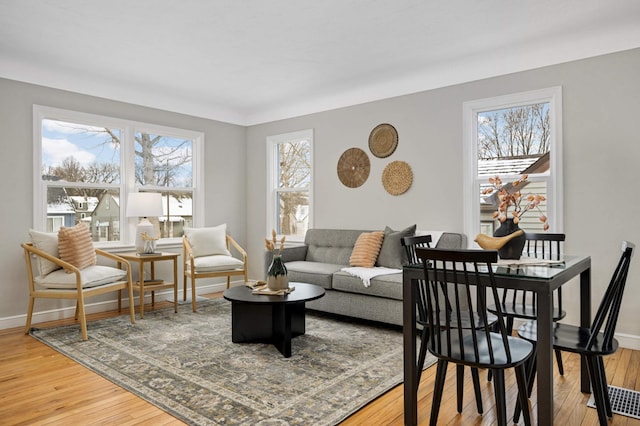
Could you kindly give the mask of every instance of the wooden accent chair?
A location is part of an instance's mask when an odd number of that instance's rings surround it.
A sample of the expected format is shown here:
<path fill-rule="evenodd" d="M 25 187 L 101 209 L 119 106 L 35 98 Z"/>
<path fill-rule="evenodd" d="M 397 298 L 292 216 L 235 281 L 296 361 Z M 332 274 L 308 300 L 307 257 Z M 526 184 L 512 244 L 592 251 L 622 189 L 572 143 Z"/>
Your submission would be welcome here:
<path fill-rule="evenodd" d="M 31 326 L 35 298 L 62 299 L 71 299 L 76 300 L 75 320 L 80 320 L 82 340 L 88 340 L 85 305 L 85 298 L 123 289 L 128 290 L 130 318 L 131 324 L 135 323 L 135 317 L 131 270 L 130 265 L 126 260 L 118 256 L 99 249 L 93 249 L 97 257 L 111 260 L 122 265 L 124 269 L 109 266 L 97 265 L 88 266 L 81 269 L 53 255 L 45 250 L 38 248 L 31 242 L 20 244 L 24 250 L 29 288 L 29 303 L 25 330 L 25 334 L 29 333 Z M 37 260 L 37 267 L 33 264 L 32 259 Z M 39 267 L 46 261 L 47 267 Z M 56 234 L 51 234 L 54 239 Z M 33 271 L 39 271 L 37 275 Z"/>
<path fill-rule="evenodd" d="M 432 248 L 417 248 L 416 253 L 423 263 L 425 273 L 424 290 L 427 307 L 429 334 L 428 350 L 438 359 L 430 424 L 435 426 L 438 422 L 438 416 L 444 388 L 447 367 L 450 362 L 456 364 L 458 369 L 467 366 L 474 368 L 488 368 L 494 372 L 494 387 L 498 425 L 507 425 L 504 369 L 514 368 L 520 405 L 525 408 L 523 412 L 526 426 L 531 424 L 527 394 L 525 363 L 533 351 L 533 344 L 523 339 L 511 336 L 507 332 L 503 316 L 499 304 L 496 309 L 497 323 L 497 332 L 492 331 L 492 327 L 488 320 L 488 314 L 484 297 L 479 297 L 474 305 L 475 293 L 481 296 L 488 292 L 498 301 L 498 294 L 491 264 L 497 262 L 497 250 L 452 250 Z M 460 327 L 458 318 L 467 318 L 470 323 L 468 327 Z M 441 302 L 439 294 L 445 291 L 445 303 Z M 482 270 L 489 271 L 488 277 L 480 274 Z M 451 284 L 453 289 L 449 290 Z"/>
<path fill-rule="evenodd" d="M 227 277 L 226 288 L 230 288 L 231 276 L 243 276 L 245 284 L 248 280 L 248 272 L 247 253 L 231 236 L 226 233 L 226 225 L 221 225 L 217 227 L 205 228 L 186 228 L 183 238 L 183 255 L 184 263 L 183 282 L 183 296 L 186 301 L 187 287 L 187 279 L 191 280 L 192 310 L 196 313 L 196 279 L 205 278 Z M 242 260 L 231 255 L 232 248 L 241 256 Z"/>

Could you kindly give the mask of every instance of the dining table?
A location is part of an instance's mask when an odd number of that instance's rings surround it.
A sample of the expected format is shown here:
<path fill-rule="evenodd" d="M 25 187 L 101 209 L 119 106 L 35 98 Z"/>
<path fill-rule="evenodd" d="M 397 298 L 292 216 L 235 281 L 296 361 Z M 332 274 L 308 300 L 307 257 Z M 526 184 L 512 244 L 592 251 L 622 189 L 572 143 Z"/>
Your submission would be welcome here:
<path fill-rule="evenodd" d="M 579 313 L 580 326 L 587 327 L 591 326 L 591 257 L 584 255 L 563 255 L 560 261 L 552 263 L 502 262 L 492 265 L 496 285 L 501 288 L 535 291 L 537 307 L 537 342 L 536 346 L 537 362 L 537 423 L 541 425 L 553 425 L 554 402 L 553 365 L 553 319 L 554 291 L 578 277 L 580 286 Z M 417 282 L 426 278 L 423 264 L 410 264 L 403 267 L 403 292 L 404 400 L 404 425 L 418 425 L 417 397 L 419 384 L 417 378 L 417 337 L 416 320 Z M 583 393 L 590 393 L 590 387 L 586 363 L 581 359 L 580 389 Z M 487 271 L 480 273 L 480 277 L 489 275 Z"/>

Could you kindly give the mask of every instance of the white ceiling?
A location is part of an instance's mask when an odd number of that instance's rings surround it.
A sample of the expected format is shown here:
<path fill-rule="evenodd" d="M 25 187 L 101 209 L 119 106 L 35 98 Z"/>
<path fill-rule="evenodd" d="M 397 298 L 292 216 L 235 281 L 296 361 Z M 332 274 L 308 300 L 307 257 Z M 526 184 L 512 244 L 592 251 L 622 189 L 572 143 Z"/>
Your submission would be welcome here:
<path fill-rule="evenodd" d="M 265 0 L 0 0 L 0 77 L 239 124 L 248 125 L 306 114 L 603 54 L 640 47 L 640 1 L 636 0 Z"/>

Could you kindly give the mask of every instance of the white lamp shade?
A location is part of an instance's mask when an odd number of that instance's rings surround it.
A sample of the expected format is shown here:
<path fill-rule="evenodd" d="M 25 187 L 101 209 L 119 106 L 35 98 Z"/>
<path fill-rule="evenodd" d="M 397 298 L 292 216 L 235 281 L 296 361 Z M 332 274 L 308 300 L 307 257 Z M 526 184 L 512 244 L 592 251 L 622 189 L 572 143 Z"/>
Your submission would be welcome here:
<path fill-rule="evenodd" d="M 135 193 L 129 193 L 127 204 L 127 217 L 158 217 L 163 215 L 162 202 L 162 198 L 160 193 L 144 192 L 139 192 Z"/>

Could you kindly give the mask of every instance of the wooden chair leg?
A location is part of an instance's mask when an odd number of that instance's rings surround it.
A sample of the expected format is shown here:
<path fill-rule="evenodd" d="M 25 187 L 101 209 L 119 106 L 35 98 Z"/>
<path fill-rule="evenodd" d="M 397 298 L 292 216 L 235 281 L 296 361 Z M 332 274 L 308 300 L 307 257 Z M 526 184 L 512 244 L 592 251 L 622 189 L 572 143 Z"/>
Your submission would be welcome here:
<path fill-rule="evenodd" d="M 418 388 L 420 383 L 421 377 L 423 371 L 426 358 L 428 340 L 429 338 L 428 327 L 423 327 L 420 340 L 420 345 L 417 369 L 417 381 L 416 381 Z"/>
<path fill-rule="evenodd" d="M 231 276 L 227 276 L 227 281 L 226 288 L 228 289 L 230 288 Z"/>
<path fill-rule="evenodd" d="M 462 412 L 463 403 L 464 381 L 464 365 L 458 364 L 460 365 L 456 365 L 456 372 L 457 394 L 457 408 L 458 414 Z"/>
<path fill-rule="evenodd" d="M 596 361 L 598 366 L 598 371 L 600 375 L 600 381 L 602 385 L 603 395 L 607 417 L 612 419 L 613 415 L 609 395 L 608 386 L 604 364 L 602 357 L 598 356 L 600 357 L 596 357 Z"/>
<path fill-rule="evenodd" d="M 434 389 L 434 395 L 432 401 L 432 407 L 430 419 L 430 426 L 436 426 L 444 388 L 446 373 L 448 362 L 444 360 L 438 360 L 437 365 L 436 375 Z"/>
<path fill-rule="evenodd" d="M 187 299 L 187 275 L 185 272 L 183 275 L 183 301 L 186 301 Z M 186 264 L 184 267 L 186 268 Z"/>
<path fill-rule="evenodd" d="M 528 395 L 527 383 L 526 374 L 527 376 L 525 365 L 521 364 L 515 368 L 515 372 L 518 389 L 518 404 L 522 409 L 525 425 L 527 426 L 531 425 L 531 420 L 527 395 Z M 517 421 L 514 413 L 514 422 L 518 422 Z"/>
<path fill-rule="evenodd" d="M 86 319 L 86 315 L 84 301 L 83 296 L 79 296 L 77 300 L 78 313 L 81 326 L 82 340 L 84 341 L 88 340 L 87 324 Z"/>
<path fill-rule="evenodd" d="M 536 357 L 535 344 L 534 349 L 529 359 L 525 364 L 525 368 L 527 391 L 527 396 L 531 398 L 533 388 L 533 384 L 535 379 L 537 365 L 536 362 Z M 513 421 L 515 423 L 519 422 L 519 418 L 522 408 L 520 403 L 518 399 L 515 406 Z"/>
<path fill-rule="evenodd" d="M 195 312 L 196 312 L 196 287 L 195 278 L 192 274 L 191 276 L 192 298 L 192 311 Z"/>
<path fill-rule="evenodd" d="M 506 413 L 506 402 L 505 387 L 504 370 L 496 369 L 494 372 L 494 391 L 496 403 L 496 408 L 497 424 L 500 426 L 506 426 L 507 422 Z"/>
<path fill-rule="evenodd" d="M 35 297 L 31 296 L 30 295 L 29 300 L 27 315 L 25 329 L 25 334 L 29 334 L 31 327 L 33 310 L 34 308 Z"/>
<path fill-rule="evenodd" d="M 130 316 L 130 320 L 131 324 L 135 324 L 135 311 L 134 298 L 133 289 L 132 285 L 128 285 L 129 308 Z"/>
<path fill-rule="evenodd" d="M 598 416 L 599 424 L 602 426 L 606 426 L 608 423 L 604 397 L 600 374 L 597 360 L 593 357 L 587 357 L 587 363 L 589 375 L 591 382 L 594 399 Z"/>
<path fill-rule="evenodd" d="M 564 375 L 564 371 L 562 358 L 562 354 L 560 350 L 557 349 L 554 351 L 559 372 L 560 375 Z"/>
<path fill-rule="evenodd" d="M 479 378 L 479 372 L 477 368 L 471 368 L 472 379 L 476 401 L 477 411 L 479 414 L 483 414 L 482 394 L 481 393 Z"/>

